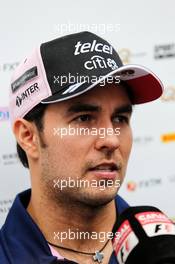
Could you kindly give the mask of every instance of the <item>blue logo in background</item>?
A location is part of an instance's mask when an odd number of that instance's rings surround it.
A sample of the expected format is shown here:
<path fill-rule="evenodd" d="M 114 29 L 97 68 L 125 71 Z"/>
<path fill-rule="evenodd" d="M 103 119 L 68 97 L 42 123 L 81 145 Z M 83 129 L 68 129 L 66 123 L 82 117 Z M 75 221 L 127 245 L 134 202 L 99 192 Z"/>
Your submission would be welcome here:
<path fill-rule="evenodd" d="M 9 120 L 9 112 L 8 107 L 0 107 L 0 123 L 1 121 L 5 121 Z"/>

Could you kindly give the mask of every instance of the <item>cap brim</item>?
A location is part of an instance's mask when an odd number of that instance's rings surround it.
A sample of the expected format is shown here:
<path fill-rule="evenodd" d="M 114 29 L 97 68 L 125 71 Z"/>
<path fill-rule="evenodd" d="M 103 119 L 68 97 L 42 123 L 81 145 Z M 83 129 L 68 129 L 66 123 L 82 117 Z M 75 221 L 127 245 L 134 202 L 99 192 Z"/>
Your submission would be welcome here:
<path fill-rule="evenodd" d="M 54 103 L 61 101 L 67 100 L 82 94 L 88 91 L 104 80 L 105 80 L 110 76 L 117 76 L 118 79 L 127 83 L 128 89 L 132 90 L 131 91 L 132 97 L 132 104 L 140 104 L 152 101 L 158 99 L 162 95 L 163 91 L 163 85 L 159 78 L 151 71 L 145 67 L 139 65 L 133 64 L 129 64 L 121 67 L 115 70 L 110 72 L 97 81 L 91 84 L 84 82 L 71 85 L 66 90 L 61 93 L 60 92 L 50 96 L 47 98 L 42 100 L 41 103 L 45 104 Z"/>

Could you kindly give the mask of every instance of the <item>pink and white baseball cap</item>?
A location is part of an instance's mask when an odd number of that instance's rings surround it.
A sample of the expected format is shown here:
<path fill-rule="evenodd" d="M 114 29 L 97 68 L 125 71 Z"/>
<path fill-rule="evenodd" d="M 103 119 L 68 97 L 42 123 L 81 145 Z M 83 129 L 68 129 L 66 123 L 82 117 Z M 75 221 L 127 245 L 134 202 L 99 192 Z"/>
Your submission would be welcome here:
<path fill-rule="evenodd" d="M 84 93 L 91 89 L 103 81 L 109 82 L 110 77 L 114 82 L 116 78 L 126 83 L 132 97 L 132 104 L 139 104 L 152 101 L 160 97 L 163 91 L 163 85 L 158 77 L 150 70 L 142 66 L 133 64 L 123 65 L 123 64 L 118 54 L 108 42 L 100 37 L 90 32 L 80 32 L 55 39 L 51 41 L 42 44 L 31 53 L 16 69 L 12 77 L 10 93 L 10 116 L 12 125 L 17 118 L 22 118 L 39 103 L 48 104 L 58 102 L 69 99 Z"/>

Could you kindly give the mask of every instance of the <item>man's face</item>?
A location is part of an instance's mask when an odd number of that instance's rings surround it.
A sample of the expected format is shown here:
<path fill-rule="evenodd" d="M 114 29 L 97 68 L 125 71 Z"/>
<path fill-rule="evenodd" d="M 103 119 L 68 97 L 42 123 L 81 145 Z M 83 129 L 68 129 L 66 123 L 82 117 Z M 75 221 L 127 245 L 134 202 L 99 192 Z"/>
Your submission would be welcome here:
<path fill-rule="evenodd" d="M 39 169 L 41 172 L 41 180 L 48 195 L 56 201 L 78 202 L 93 206 L 103 205 L 113 200 L 118 191 L 119 187 L 123 180 L 125 175 L 128 160 L 132 144 L 132 134 L 130 126 L 130 120 L 132 108 L 130 100 L 126 91 L 122 86 L 110 85 L 103 87 L 97 87 L 84 94 L 69 100 L 49 105 L 44 116 L 44 129 L 42 139 L 45 143 L 46 147 L 41 147 L 40 152 Z"/>

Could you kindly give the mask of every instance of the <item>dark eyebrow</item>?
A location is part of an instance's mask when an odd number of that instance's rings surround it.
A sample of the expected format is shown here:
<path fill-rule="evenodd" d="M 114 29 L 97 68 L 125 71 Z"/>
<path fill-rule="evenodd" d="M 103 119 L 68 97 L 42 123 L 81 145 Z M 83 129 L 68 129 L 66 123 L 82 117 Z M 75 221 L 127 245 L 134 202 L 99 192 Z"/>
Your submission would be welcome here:
<path fill-rule="evenodd" d="M 116 115 L 120 114 L 124 114 L 125 113 L 131 115 L 133 111 L 133 108 L 131 104 L 125 104 L 127 105 L 123 105 L 119 107 L 115 108 L 115 109 L 112 115 L 112 118 L 116 117 Z"/>
<path fill-rule="evenodd" d="M 69 113 L 75 113 L 87 111 L 92 112 L 99 112 L 101 111 L 101 107 L 96 105 L 84 103 L 77 102 L 79 103 L 76 103 L 69 107 L 67 111 Z"/>
<path fill-rule="evenodd" d="M 125 104 L 127 105 L 123 105 L 119 107 L 115 108 L 114 113 L 118 113 L 116 114 L 123 113 L 127 113 L 131 114 L 133 110 L 133 108 L 131 104 Z"/>
<path fill-rule="evenodd" d="M 90 104 L 78 102 L 69 107 L 67 111 L 68 114 L 72 113 L 87 112 L 98 112 L 102 111 L 102 108 L 103 107 L 92 104 Z M 116 116 L 117 114 L 126 113 L 131 114 L 133 110 L 132 105 L 130 104 L 126 104 L 115 108 L 113 112 L 112 117 Z"/>

